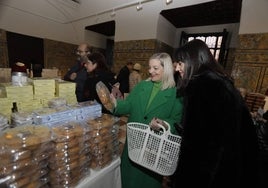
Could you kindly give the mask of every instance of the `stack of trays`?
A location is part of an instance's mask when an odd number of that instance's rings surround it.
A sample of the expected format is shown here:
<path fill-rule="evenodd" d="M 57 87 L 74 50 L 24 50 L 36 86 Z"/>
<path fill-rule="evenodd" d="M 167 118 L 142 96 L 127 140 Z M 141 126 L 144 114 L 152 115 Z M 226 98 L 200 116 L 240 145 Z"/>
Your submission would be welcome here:
<path fill-rule="evenodd" d="M 92 161 L 90 167 L 91 169 L 96 170 L 102 169 L 104 167 L 108 165 L 115 159 L 119 156 L 119 144 L 118 135 L 119 125 L 117 124 L 118 120 L 118 119 L 111 115 L 107 114 L 103 114 L 102 117 L 86 121 L 87 124 L 91 129 L 90 135 L 91 139 L 90 151 L 92 156 Z"/>
<path fill-rule="evenodd" d="M 48 124 L 55 123 L 63 121 L 71 121 L 76 120 L 76 117 L 74 111 L 67 106 L 61 106 L 63 107 L 54 108 L 50 108 L 46 107 L 39 109 L 33 111 L 33 123 L 38 125 L 39 124 Z"/>
<path fill-rule="evenodd" d="M 102 106 L 96 101 L 85 101 L 87 102 L 83 102 L 73 105 L 70 106 L 70 107 L 74 112 L 77 120 L 83 120 L 90 119 L 94 119 L 102 116 Z"/>
<path fill-rule="evenodd" d="M 89 166 L 91 161 L 91 157 L 89 151 L 89 140 L 88 133 L 90 130 L 89 128 L 84 126 L 78 122 L 62 122 L 52 125 L 50 125 L 52 129 L 53 137 L 53 148 L 52 153 L 49 160 L 49 169 L 50 185 L 53 187 L 74 187 L 84 176 L 89 174 Z"/>
<path fill-rule="evenodd" d="M 27 125 L 28 126 L 23 126 L 5 130 L 0 137 L 0 159 L 1 157 L 0 166 L 0 187 L 46 187 L 49 181 L 48 176 L 48 158 L 50 154 L 49 152 L 51 149 L 51 133 L 48 127 L 43 126 L 39 126 Z"/>
<path fill-rule="evenodd" d="M 93 119 L 99 117 L 101 117 L 102 114 L 101 109 L 101 105 L 95 101 L 88 101 L 86 102 L 81 103 L 71 106 L 67 105 L 58 107 L 56 108 L 52 108 L 46 107 L 38 109 L 33 111 L 33 123 L 38 125 L 39 124 L 48 124 L 55 123 L 63 121 L 71 121 L 78 120 Z"/>

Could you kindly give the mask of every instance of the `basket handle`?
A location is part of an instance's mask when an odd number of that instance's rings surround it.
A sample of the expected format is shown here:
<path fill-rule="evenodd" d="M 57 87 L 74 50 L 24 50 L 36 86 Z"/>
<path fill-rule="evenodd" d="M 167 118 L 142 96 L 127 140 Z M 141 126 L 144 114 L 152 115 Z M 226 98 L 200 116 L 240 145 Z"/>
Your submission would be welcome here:
<path fill-rule="evenodd" d="M 163 125 L 158 123 L 157 125 L 163 130 L 163 135 L 171 134 L 170 129 L 170 124 L 168 122 L 164 121 L 163 122 L 166 126 L 167 124 L 168 129 L 166 131 L 166 129 Z"/>

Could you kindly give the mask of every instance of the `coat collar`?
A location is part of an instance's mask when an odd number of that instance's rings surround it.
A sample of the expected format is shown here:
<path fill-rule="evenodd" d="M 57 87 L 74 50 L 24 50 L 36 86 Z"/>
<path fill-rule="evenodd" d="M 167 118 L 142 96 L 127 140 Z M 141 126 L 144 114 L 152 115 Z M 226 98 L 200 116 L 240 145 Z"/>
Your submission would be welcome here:
<path fill-rule="evenodd" d="M 151 93 L 153 85 L 153 83 L 149 81 L 143 89 L 140 94 L 141 94 L 142 98 L 141 99 L 141 106 L 144 106 L 144 114 L 147 114 L 160 106 L 162 106 L 172 95 L 173 91 L 172 89 L 168 89 L 162 90 L 157 93 L 148 109 L 146 111 L 147 105 L 147 104 L 149 100 Z M 158 102 L 155 102 L 156 101 Z"/>

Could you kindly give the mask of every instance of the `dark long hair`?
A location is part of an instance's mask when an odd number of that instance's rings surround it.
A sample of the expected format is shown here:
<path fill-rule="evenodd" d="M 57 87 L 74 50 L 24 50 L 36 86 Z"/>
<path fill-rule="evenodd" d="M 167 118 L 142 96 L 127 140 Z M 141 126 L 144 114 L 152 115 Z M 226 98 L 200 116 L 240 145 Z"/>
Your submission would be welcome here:
<path fill-rule="evenodd" d="M 96 69 L 95 69 L 93 74 L 100 71 L 107 71 L 109 70 L 106 60 L 105 56 L 102 53 L 98 52 L 94 52 L 88 55 L 87 56 L 88 60 L 90 60 L 93 64 L 97 64 L 97 65 Z"/>
<path fill-rule="evenodd" d="M 194 77 L 198 76 L 204 72 L 209 71 L 213 72 L 222 77 L 229 77 L 227 78 L 231 80 L 231 79 L 225 72 L 223 68 L 216 60 L 213 56 L 205 42 L 202 42 L 204 41 L 198 39 L 194 39 L 178 49 L 175 54 L 174 60 L 177 62 L 183 62 L 184 64 L 184 74 L 181 81 L 178 85 L 179 90 L 184 90 L 187 86 L 190 80 L 194 79 Z"/>

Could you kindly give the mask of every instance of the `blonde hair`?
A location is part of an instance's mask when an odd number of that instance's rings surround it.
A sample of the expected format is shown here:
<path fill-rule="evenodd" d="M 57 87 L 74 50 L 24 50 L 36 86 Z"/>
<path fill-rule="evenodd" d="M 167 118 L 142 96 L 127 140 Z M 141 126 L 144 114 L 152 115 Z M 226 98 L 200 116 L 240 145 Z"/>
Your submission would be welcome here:
<path fill-rule="evenodd" d="M 175 83 L 173 74 L 174 72 L 173 63 L 171 58 L 169 54 L 165 53 L 156 53 L 151 56 L 149 60 L 155 59 L 156 60 L 160 61 L 160 63 L 164 70 L 162 78 L 162 85 L 161 90 L 167 89 L 170 88 L 175 87 Z"/>

